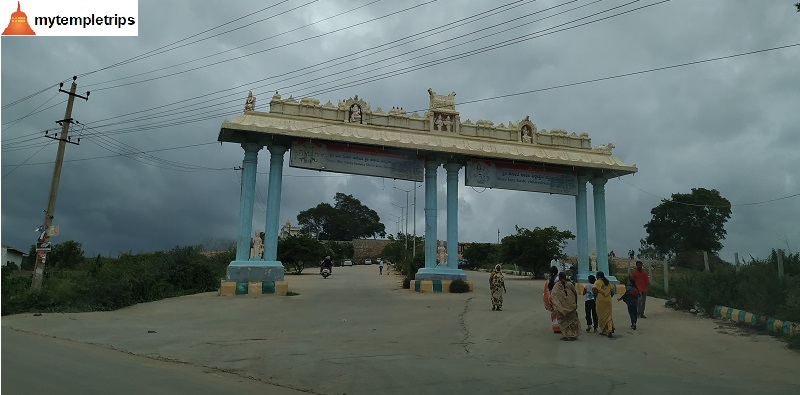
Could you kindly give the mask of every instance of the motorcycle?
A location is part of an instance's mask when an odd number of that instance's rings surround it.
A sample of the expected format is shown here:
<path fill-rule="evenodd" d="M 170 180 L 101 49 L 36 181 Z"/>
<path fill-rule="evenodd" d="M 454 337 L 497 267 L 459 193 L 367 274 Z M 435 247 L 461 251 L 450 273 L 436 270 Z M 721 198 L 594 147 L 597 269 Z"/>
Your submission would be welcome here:
<path fill-rule="evenodd" d="M 326 267 L 321 269 L 320 274 L 324 277 L 322 278 L 326 278 L 331 275 L 331 273 L 330 269 Z"/>

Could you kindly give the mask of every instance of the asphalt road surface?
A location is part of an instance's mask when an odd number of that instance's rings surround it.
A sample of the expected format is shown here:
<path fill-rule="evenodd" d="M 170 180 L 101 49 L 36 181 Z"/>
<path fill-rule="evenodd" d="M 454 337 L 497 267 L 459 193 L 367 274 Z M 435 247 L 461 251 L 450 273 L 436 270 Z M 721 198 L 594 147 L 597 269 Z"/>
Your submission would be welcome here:
<path fill-rule="evenodd" d="M 110 377 L 103 386 L 78 387 L 82 393 L 105 393 L 122 386 L 132 392 L 160 393 L 153 389 L 155 371 L 172 378 L 159 381 L 157 387 L 175 393 L 228 393 L 236 389 L 218 391 L 200 379 L 204 377 L 220 385 L 269 386 L 261 393 L 364 394 L 428 394 L 457 393 L 528 394 L 551 390 L 557 393 L 667 394 L 678 393 L 800 393 L 800 354 L 776 339 L 718 321 L 664 308 L 661 299 L 648 298 L 647 319 L 641 319 L 636 331 L 630 330 L 624 303 L 615 303 L 614 318 L 618 329 L 613 340 L 584 331 L 577 342 L 562 342 L 549 328 L 549 314 L 542 305 L 543 281 L 507 275 L 503 311 L 491 311 L 487 273 L 466 272 L 475 285 L 475 292 L 467 294 L 420 294 L 401 289 L 399 275 L 378 275 L 378 265 L 336 268 L 329 279 L 322 279 L 313 268 L 301 276 L 285 276 L 296 296 L 222 297 L 207 293 L 142 304 L 112 312 L 7 316 L 2 319 L 3 388 L 26 388 L 36 377 L 44 388 L 65 388 L 70 375 L 98 381 L 98 376 Z M 43 371 L 71 368 L 98 373 L 72 373 L 22 376 L 18 367 L 7 370 L 23 354 L 31 354 L 24 371 L 49 358 L 48 349 L 65 348 L 62 362 L 46 366 Z M 57 338 L 56 346 L 47 344 L 53 340 L 20 331 Z M 136 368 L 117 365 L 130 359 Z M 578 313 L 584 315 L 581 297 Z M 191 390 L 195 383 L 204 390 Z"/>

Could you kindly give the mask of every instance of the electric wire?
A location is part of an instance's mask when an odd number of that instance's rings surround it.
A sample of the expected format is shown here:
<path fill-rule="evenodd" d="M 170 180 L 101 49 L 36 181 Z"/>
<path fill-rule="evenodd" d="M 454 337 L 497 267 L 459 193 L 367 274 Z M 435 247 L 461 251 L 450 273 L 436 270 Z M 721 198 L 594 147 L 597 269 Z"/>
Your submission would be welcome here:
<path fill-rule="evenodd" d="M 193 100 L 205 98 L 205 97 L 250 86 L 254 84 L 296 73 L 311 68 L 322 66 L 333 61 L 357 55 L 361 52 L 367 52 L 397 42 L 402 41 L 420 34 L 441 29 L 443 27 L 438 27 L 408 36 L 386 43 L 360 51 L 338 57 L 312 65 L 281 74 L 264 78 L 239 85 L 234 87 L 212 92 L 186 99 L 146 109 L 120 115 L 92 122 L 96 123 L 154 110 Z M 519 3 L 519 0 L 508 5 L 497 7 L 460 20 L 447 23 L 449 25 L 480 16 L 489 12 Z M 219 97 L 221 98 L 239 95 L 239 91 Z M 199 103 L 180 107 L 176 109 L 179 109 L 199 105 Z M 531 2 L 536 0 L 529 0 L 522 4 Z M 418 38 L 409 42 L 417 41 L 422 38 Z M 514 8 L 521 4 L 511 7 Z M 228 101 L 227 103 L 234 101 Z"/>
<path fill-rule="evenodd" d="M 429 1 L 381 16 L 365 21 L 354 24 L 327 32 L 288 43 L 275 46 L 248 54 L 235 57 L 201 66 L 196 67 L 181 71 L 147 79 L 95 89 L 95 91 L 100 91 L 138 84 L 157 80 L 178 75 L 216 65 L 228 62 L 272 50 L 289 46 L 343 31 L 348 29 L 376 21 L 420 7 L 436 2 L 437 0 L 429 0 Z"/>
<path fill-rule="evenodd" d="M 398 75 L 408 73 L 408 72 L 420 70 L 420 69 L 433 66 L 451 61 L 452 59 L 442 62 L 438 61 L 434 61 L 426 62 L 421 68 L 419 65 L 415 66 L 411 66 L 410 68 L 400 69 L 406 71 L 399 72 L 395 71 L 393 76 L 391 73 L 385 73 L 377 77 L 372 77 L 372 79 L 363 79 L 358 81 L 361 83 L 355 84 L 341 84 L 334 88 L 327 88 L 329 89 L 314 92 L 313 94 L 322 93 L 327 93 L 334 90 L 344 89 L 345 85 L 347 88 L 359 85 L 362 85 L 366 83 L 373 82 L 392 77 Z M 640 1 L 641 0 L 637 0 L 624 4 L 621 6 L 614 7 L 605 11 L 602 11 L 591 15 L 558 25 L 556 27 L 575 22 L 575 21 L 587 18 L 601 13 L 606 12 Z M 536 34 L 540 33 L 547 30 L 553 29 L 555 27 L 546 29 L 533 33 L 500 43 L 504 46 L 510 45 L 509 42 L 510 41 L 522 38 Z M 456 56 L 464 57 L 467 56 L 471 56 L 482 52 L 469 51 Z M 596 3 L 602 0 L 599 0 L 588 4 L 573 8 L 569 10 L 561 12 L 555 15 L 563 14 L 564 12 L 568 12 L 576 9 L 584 7 L 588 5 Z M 635 11 L 644 8 L 648 7 L 652 5 L 658 4 L 670 1 L 671 0 L 664 0 L 664 1 L 635 9 L 624 13 Z M 218 104 L 221 105 L 227 103 L 231 103 L 239 100 L 231 100 Z M 401 61 L 394 64 L 399 64 L 407 62 L 409 60 L 404 60 L 406 61 Z M 180 108 L 191 107 L 199 104 L 194 104 L 186 106 Z M 457 46 L 463 45 L 463 43 L 450 47 L 444 49 L 448 49 Z M 612 17 L 624 14 L 625 13 L 617 14 L 610 16 Z M 458 37 L 463 37 L 472 33 L 469 33 Z M 328 76 L 336 76 L 339 74 L 331 74 Z M 233 94 L 222 96 L 225 97 L 232 96 Z M 377 62 L 369 63 L 371 64 L 379 63 L 381 61 Z M 569 2 L 564 4 L 572 3 L 574 0 Z M 415 51 L 411 51 L 406 53 L 416 52 Z M 595 21 L 589 22 L 590 23 L 597 22 Z M 550 17 L 548 17 L 541 19 L 546 19 Z M 586 24 L 582 24 L 581 27 Z M 488 37 L 487 35 L 483 38 Z M 164 113 L 165 111 L 159 112 Z M 554 6 L 550 8 L 555 8 Z M 607 17 L 603 19 L 608 19 Z M 566 28 L 562 30 L 567 30 Z M 416 59 L 415 57 L 411 59 Z M 361 66 L 360 68 L 366 66 Z M 363 72 L 359 74 L 364 74 Z M 490 36 L 495 34 L 491 34 Z"/>
<path fill-rule="evenodd" d="M 193 110 L 188 110 L 190 111 L 194 111 L 219 105 L 236 102 L 238 101 L 238 99 L 234 99 L 225 102 L 214 105 L 197 108 Z M 603 0 L 599 0 L 594 2 L 565 11 L 566 12 L 587 6 L 598 2 Z M 165 110 L 154 114 L 152 115 L 159 114 L 165 114 L 163 113 L 171 114 L 175 109 L 171 110 Z M 181 108 L 192 107 L 200 104 L 202 103 L 195 103 L 197 104 L 186 105 L 188 106 L 178 107 Z M 110 124 L 108 125 L 99 125 L 96 127 L 105 127 L 114 124 Z M 480 14 L 482 14 L 487 13 L 496 9 L 491 9 L 493 10 L 486 11 Z M 462 37 L 474 33 L 469 33 L 458 37 Z M 385 78 L 380 78 L 369 82 L 373 82 Z M 232 94 L 230 94 L 222 97 L 226 97 L 234 95 L 236 93 Z M 540 11 L 533 13 L 527 15 L 532 15 L 543 11 Z M 576 1 L 574 0 L 563 4 L 567 4 Z M 122 121 L 121 123 L 128 122 L 132 121 L 130 120 L 126 121 Z M 328 76 L 334 76 L 337 74 L 332 74 Z M 562 12 L 557 14 L 555 15 L 558 15 L 564 13 Z M 413 37 L 413 35 L 405 38 L 404 39 L 408 38 L 409 37 Z M 113 119 L 113 117 L 112 118 L 108 118 L 105 120 L 112 119 Z M 187 111 L 182 111 L 178 113 L 186 112 Z M 139 112 L 144 112 L 148 110 L 143 110 L 145 111 L 141 111 Z M 129 115 L 133 113 L 128 113 L 130 114 L 126 114 L 124 115 Z M 618 8 L 620 7 L 615 7 L 611 9 Z M 636 0 L 633 2 L 639 1 L 641 0 Z M 552 7 L 548 9 L 555 8 L 556 7 Z M 516 18 L 513 20 L 515 20 L 520 18 Z M 631 3 L 627 3 L 629 4 L 633 3 L 632 1 Z M 468 18 L 463 18 L 466 19 L 470 19 Z M 664 1 L 668 1 L 670 0 L 666 0 Z M 543 18 L 541 19 L 545 19 L 547 18 Z M 480 30 L 484 30 L 486 29 L 482 29 Z M 483 37 L 487 37 L 489 36 L 485 36 Z M 412 51 L 410 52 L 414 52 L 416 51 Z M 400 62 L 398 63 L 402 63 L 404 62 Z M 229 107 L 227 108 L 231 108 L 233 107 Z M 451 40 L 446 40 L 449 41 Z M 375 63 L 370 63 L 373 64 Z M 149 116 L 148 119 L 150 118 Z M 100 121 L 95 121 L 98 122 Z"/>
<path fill-rule="evenodd" d="M 80 74 L 80 77 L 89 75 L 136 61 L 144 58 L 144 56 L 172 46 L 182 42 L 201 35 L 253 15 L 272 8 L 290 0 L 284 0 L 277 3 L 246 15 L 232 20 L 222 24 L 184 38 L 174 42 L 144 53 L 133 57 L 96 70 Z M 218 36 L 222 34 L 218 34 L 210 37 L 209 38 Z"/>
<path fill-rule="evenodd" d="M 682 67 L 732 58 L 800 46 L 800 43 L 792 44 L 729 55 L 689 62 L 626 73 L 575 82 L 513 93 L 477 99 L 461 101 L 455 104 L 458 105 L 469 104 L 501 99 L 509 97 L 524 95 L 561 88 L 574 86 L 627 77 L 658 71 L 662 71 Z M 168 123 L 160 123 L 145 125 L 129 128 L 118 129 L 111 131 L 106 131 L 103 133 L 118 134 L 136 132 L 171 126 L 183 125 L 187 123 L 198 122 L 203 120 L 217 118 L 222 115 L 232 115 L 238 113 L 234 111 L 227 111 L 222 113 L 216 113 L 196 118 L 190 116 L 180 118 L 193 118 L 185 121 L 180 121 L 172 120 Z"/>
<path fill-rule="evenodd" d="M 53 142 L 52 141 L 44 145 L 21 163 L 16 165 L 12 170 L 5 174 L 0 177 L 0 179 L 2 179 L 11 174 L 20 167 L 26 164 L 28 160 L 32 158 L 48 145 L 50 145 L 48 144 Z"/>
<path fill-rule="evenodd" d="M 631 183 L 626 179 L 622 178 L 622 176 L 615 172 L 611 171 L 612 174 L 630 186 L 646 194 L 657 198 L 663 202 L 670 202 L 676 204 L 687 206 L 697 207 L 720 208 L 725 208 L 757 205 L 769 203 L 800 196 L 800 193 L 793 194 L 776 198 L 761 201 L 746 203 L 740 203 L 720 206 L 720 205 L 699 204 L 682 202 L 668 198 L 652 193 L 637 186 Z"/>
<path fill-rule="evenodd" d="M 164 67 L 144 72 L 128 76 L 91 84 L 86 86 L 96 86 L 132 78 L 157 72 L 192 63 L 233 51 L 238 50 L 251 45 L 278 37 L 315 25 L 338 17 L 382 1 L 383 0 L 374 0 L 369 3 L 359 6 L 350 9 L 339 13 L 293 29 L 288 30 L 281 33 L 264 38 L 242 45 L 212 54 Z"/>

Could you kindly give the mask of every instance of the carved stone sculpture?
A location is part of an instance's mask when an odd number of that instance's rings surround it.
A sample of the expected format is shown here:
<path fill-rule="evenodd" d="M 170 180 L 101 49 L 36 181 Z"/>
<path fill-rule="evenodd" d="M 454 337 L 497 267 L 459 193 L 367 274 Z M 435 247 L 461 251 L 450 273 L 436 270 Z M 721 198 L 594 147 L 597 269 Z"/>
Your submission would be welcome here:
<path fill-rule="evenodd" d="M 262 256 L 264 251 L 264 248 L 262 240 L 260 236 L 260 232 L 256 230 L 254 236 L 251 241 L 251 245 L 250 257 L 251 259 Z"/>
<path fill-rule="evenodd" d="M 244 109 L 246 111 L 253 111 L 255 110 L 255 106 L 256 98 L 252 93 L 252 91 L 249 91 Z"/>
<path fill-rule="evenodd" d="M 353 123 L 362 123 L 362 115 L 360 107 L 356 104 L 353 104 L 350 108 L 350 122 Z"/>
<path fill-rule="evenodd" d="M 608 143 L 599 145 L 593 148 L 593 150 L 611 153 L 613 149 L 615 146 L 610 142 Z"/>

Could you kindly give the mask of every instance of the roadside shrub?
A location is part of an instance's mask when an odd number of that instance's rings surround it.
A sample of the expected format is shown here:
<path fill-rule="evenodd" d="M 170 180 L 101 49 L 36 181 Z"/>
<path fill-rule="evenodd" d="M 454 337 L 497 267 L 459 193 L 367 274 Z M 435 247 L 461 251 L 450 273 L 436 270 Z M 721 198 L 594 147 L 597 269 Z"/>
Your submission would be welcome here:
<path fill-rule="evenodd" d="M 466 293 L 470 292 L 469 285 L 466 281 L 460 279 L 456 279 L 451 282 L 449 288 L 449 292 L 452 293 Z"/>
<path fill-rule="evenodd" d="M 402 285 L 403 289 L 410 289 L 411 276 L 407 276 L 405 277 L 404 277 Z"/>
<path fill-rule="evenodd" d="M 788 336 L 787 342 L 788 340 L 788 348 L 800 350 L 800 335 L 794 335 L 789 337 Z"/>

